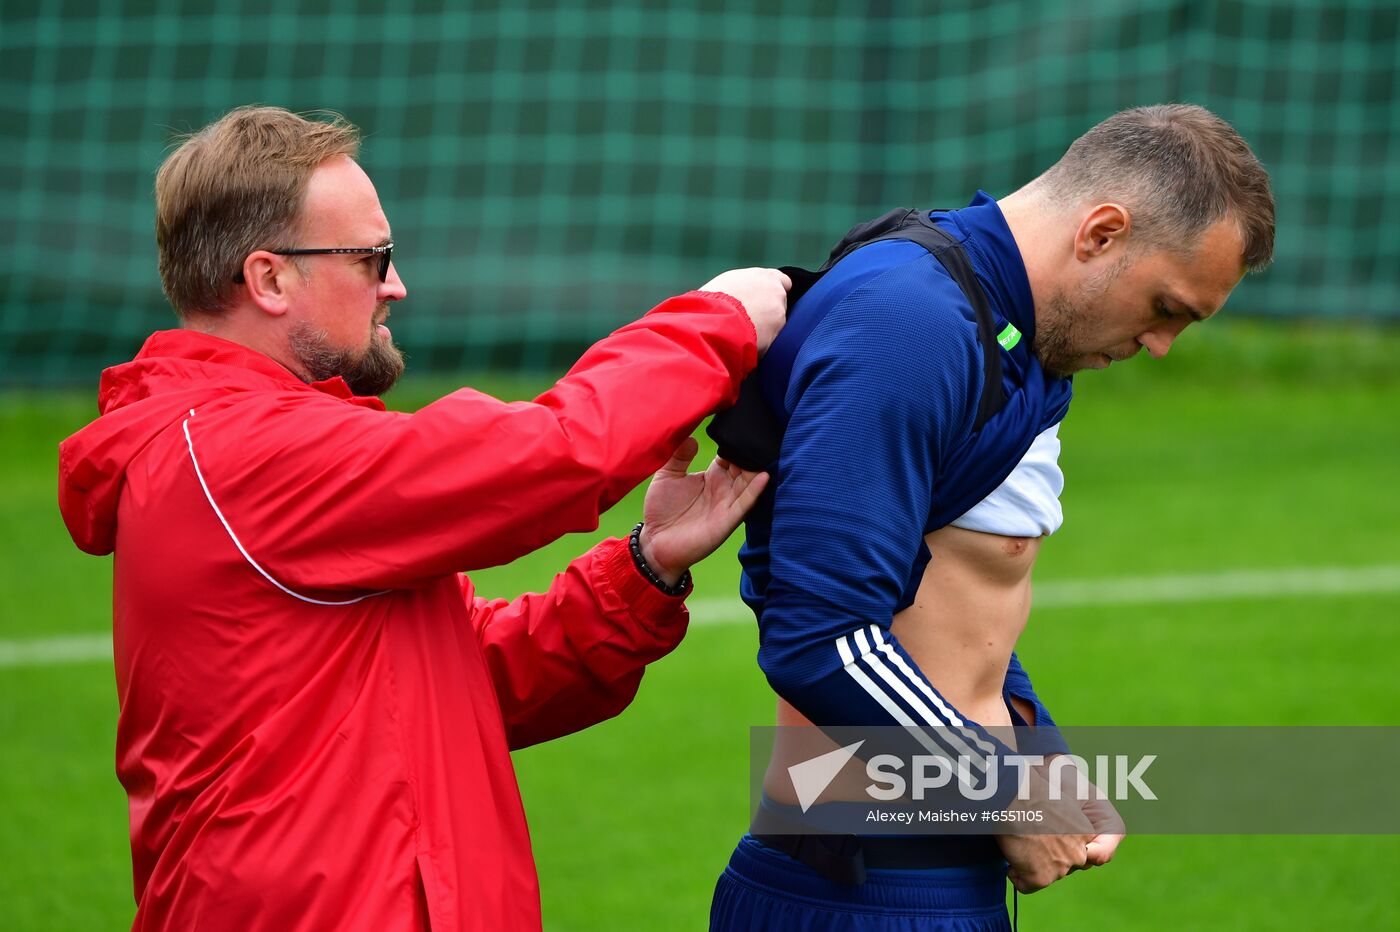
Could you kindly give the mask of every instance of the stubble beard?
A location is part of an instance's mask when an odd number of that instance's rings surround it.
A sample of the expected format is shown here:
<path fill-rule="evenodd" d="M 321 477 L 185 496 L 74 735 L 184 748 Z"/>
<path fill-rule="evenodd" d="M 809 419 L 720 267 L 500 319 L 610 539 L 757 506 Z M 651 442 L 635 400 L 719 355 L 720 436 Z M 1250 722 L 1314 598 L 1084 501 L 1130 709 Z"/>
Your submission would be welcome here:
<path fill-rule="evenodd" d="M 363 350 L 342 349 L 332 346 L 326 333 L 303 321 L 294 328 L 290 335 L 290 347 L 308 381 L 318 381 L 340 376 L 355 395 L 378 396 L 388 391 L 400 379 L 405 367 L 403 353 L 390 339 L 380 335 L 376 326 L 372 323 L 369 346 Z M 387 306 L 380 306 L 373 320 L 382 320 L 387 312 Z"/>
<path fill-rule="evenodd" d="M 1032 350 L 1046 372 L 1057 378 L 1065 378 L 1086 367 L 1081 361 L 1087 353 L 1086 348 L 1090 345 L 1089 334 L 1095 330 L 1098 322 L 1093 318 L 1097 312 L 1091 306 L 1092 299 L 1101 296 L 1126 268 L 1128 260 L 1125 256 L 1104 272 L 1086 282 L 1072 300 L 1065 290 L 1057 291 L 1051 298 L 1044 314 L 1037 314 L 1035 335 L 1032 344 Z"/>
<path fill-rule="evenodd" d="M 1035 335 L 1032 344 L 1032 350 L 1046 372 L 1056 378 L 1066 378 L 1082 367 L 1075 365 L 1075 355 L 1072 349 L 1076 341 L 1075 321 L 1078 308 L 1060 291 L 1052 297 L 1044 314 L 1037 316 Z"/>

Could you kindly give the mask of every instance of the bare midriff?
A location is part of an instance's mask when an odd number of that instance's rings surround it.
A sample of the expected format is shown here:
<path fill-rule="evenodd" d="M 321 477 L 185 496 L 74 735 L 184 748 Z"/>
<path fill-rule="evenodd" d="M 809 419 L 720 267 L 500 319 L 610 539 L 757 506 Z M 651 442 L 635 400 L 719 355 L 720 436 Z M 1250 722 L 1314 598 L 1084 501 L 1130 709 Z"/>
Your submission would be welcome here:
<path fill-rule="evenodd" d="M 925 571 L 913 604 L 893 618 L 892 632 L 932 684 L 963 718 L 987 726 L 1008 726 L 1012 723 L 1001 692 L 1011 654 L 1028 618 L 1031 600 L 1031 573 L 1042 538 L 1007 537 L 948 526 L 929 534 L 926 539 L 932 557 Z M 765 780 L 765 792 L 779 803 L 796 803 L 786 768 L 835 745 L 804 736 L 799 749 L 779 731 Z M 858 759 L 853 759 L 824 795 L 822 799 L 864 799 L 863 787 L 869 782 Z M 810 722 L 787 702 L 778 699 L 776 721 L 779 726 L 810 726 Z"/>

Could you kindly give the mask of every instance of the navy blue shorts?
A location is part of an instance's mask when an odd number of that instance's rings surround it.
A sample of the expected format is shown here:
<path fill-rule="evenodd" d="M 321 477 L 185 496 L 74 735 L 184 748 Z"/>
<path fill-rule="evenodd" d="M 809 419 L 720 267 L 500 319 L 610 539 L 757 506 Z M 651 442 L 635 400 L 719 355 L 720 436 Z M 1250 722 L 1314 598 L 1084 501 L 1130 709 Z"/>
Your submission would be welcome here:
<path fill-rule="evenodd" d="M 804 864 L 746 835 L 739 843 L 717 885 L 711 911 L 710 932 L 933 932 L 1011 932 L 1006 906 L 1006 863 L 1000 860 L 968 866 L 914 870 L 870 869 L 865 884 L 846 886 L 829 881 Z"/>

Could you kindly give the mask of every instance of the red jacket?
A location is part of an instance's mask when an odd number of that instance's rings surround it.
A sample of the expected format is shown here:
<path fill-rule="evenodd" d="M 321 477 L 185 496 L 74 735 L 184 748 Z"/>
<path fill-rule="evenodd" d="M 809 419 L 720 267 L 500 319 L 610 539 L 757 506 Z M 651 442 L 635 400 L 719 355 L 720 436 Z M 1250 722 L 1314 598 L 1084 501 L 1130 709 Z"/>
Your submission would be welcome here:
<path fill-rule="evenodd" d="M 563 380 L 532 403 L 505 403 L 464 388 L 412 414 L 386 412 L 379 399 L 353 397 L 341 379 L 306 386 L 271 359 L 240 345 L 187 330 L 156 333 L 133 361 L 103 373 L 99 418 L 60 447 L 60 506 L 78 547 L 114 557 L 114 655 L 120 707 L 116 771 L 128 794 L 138 929 L 394 930 L 539 929 L 539 889 L 509 751 L 613 717 L 635 696 L 645 664 L 669 652 L 685 633 L 685 607 L 650 586 L 633 566 L 624 541 L 607 540 L 571 563 L 545 593 L 508 601 L 477 598 L 462 571 L 509 562 L 569 532 L 597 529 L 598 516 L 660 465 L 708 412 L 737 398 L 738 384 L 757 361 L 754 328 L 732 298 L 695 292 L 671 300 L 592 347 Z"/>

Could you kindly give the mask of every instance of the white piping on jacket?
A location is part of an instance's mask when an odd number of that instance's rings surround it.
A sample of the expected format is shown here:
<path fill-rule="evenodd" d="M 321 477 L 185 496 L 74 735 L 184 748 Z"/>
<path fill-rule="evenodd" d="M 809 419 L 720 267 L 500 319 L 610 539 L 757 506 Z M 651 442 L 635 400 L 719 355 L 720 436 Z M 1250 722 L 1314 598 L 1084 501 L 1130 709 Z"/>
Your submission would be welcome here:
<path fill-rule="evenodd" d="M 196 475 L 207 500 L 230 538 L 248 564 L 254 568 L 259 574 L 283 592 L 301 601 L 321 606 L 342 606 L 354 604 L 375 596 L 386 594 L 390 590 L 383 590 L 341 601 L 318 600 L 301 594 L 284 585 L 272 576 L 252 558 L 235 533 L 216 502 L 203 475 L 195 453 L 189 428 L 189 420 L 195 416 L 195 410 L 190 408 L 189 415 L 181 425 L 187 441 L 188 450 Z"/>

